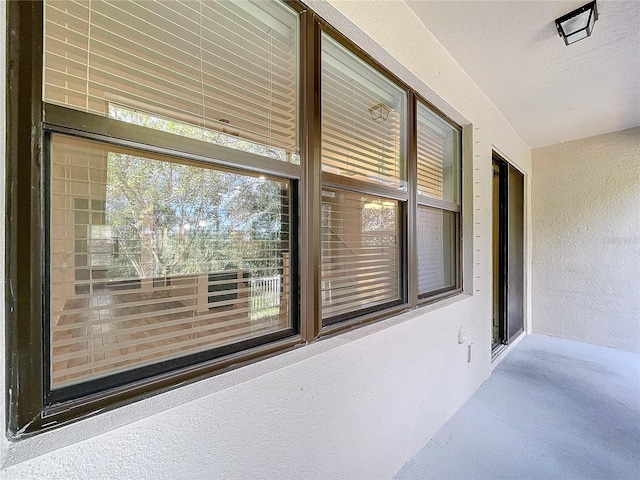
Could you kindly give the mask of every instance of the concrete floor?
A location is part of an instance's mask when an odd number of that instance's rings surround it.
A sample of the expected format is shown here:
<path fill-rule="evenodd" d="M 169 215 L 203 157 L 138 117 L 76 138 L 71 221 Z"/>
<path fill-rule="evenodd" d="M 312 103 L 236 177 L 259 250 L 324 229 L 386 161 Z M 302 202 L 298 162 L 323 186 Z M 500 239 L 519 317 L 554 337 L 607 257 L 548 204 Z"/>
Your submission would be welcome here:
<path fill-rule="evenodd" d="M 576 342 L 533 334 L 524 338 L 496 368 L 491 376 L 470 399 L 436 434 L 428 444 L 396 474 L 395 479 L 584 479 L 640 479 L 640 355 Z"/>

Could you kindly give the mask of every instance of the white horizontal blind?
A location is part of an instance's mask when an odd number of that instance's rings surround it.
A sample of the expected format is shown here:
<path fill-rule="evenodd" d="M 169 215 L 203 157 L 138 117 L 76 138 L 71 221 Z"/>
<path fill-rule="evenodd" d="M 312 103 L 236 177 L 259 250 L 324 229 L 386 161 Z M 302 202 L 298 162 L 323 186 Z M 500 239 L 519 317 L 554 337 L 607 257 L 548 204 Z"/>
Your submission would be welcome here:
<path fill-rule="evenodd" d="M 457 213 L 423 206 L 419 205 L 417 211 L 417 220 L 416 224 L 417 236 L 418 270 L 418 293 L 423 294 L 455 286 L 456 277 L 456 237 L 455 228 Z"/>
<path fill-rule="evenodd" d="M 206 140 L 216 142 L 216 138 L 237 137 L 275 150 L 273 157 L 298 162 L 297 129 L 298 14 L 282 3 L 242 0 L 232 1 L 102 1 L 45 0 L 44 101 L 109 117 L 112 104 L 151 115 L 155 115 L 218 132 L 218 136 L 210 135 Z"/>
<path fill-rule="evenodd" d="M 458 140 L 459 132 L 420 103 L 418 103 L 417 114 L 417 147 L 418 169 L 417 176 L 418 194 L 455 203 L 458 201 L 457 185 L 458 179 Z"/>
<path fill-rule="evenodd" d="M 322 170 L 328 172 L 395 188 L 406 188 L 406 181 L 404 161 L 404 138 L 406 107 L 406 93 L 361 60 L 324 34 L 322 40 L 322 97 Z M 377 115 L 388 115 L 385 121 Z"/>
<path fill-rule="evenodd" d="M 399 235 L 399 202 L 373 196 L 324 188 L 322 199 L 322 262 L 321 269 L 322 291 L 322 319 L 338 316 L 400 299 Z"/>
<path fill-rule="evenodd" d="M 175 160 L 54 133 L 51 144 L 52 177 L 50 267 L 52 389 L 241 341 L 290 327 L 289 302 L 289 182 L 253 174 L 244 174 L 181 163 Z"/>
<path fill-rule="evenodd" d="M 458 130 L 437 115 L 418 101 L 417 108 L 417 177 L 418 195 L 448 202 L 452 205 L 447 210 L 427 205 L 429 200 L 425 198 L 419 199 L 416 223 L 418 263 L 418 294 L 422 296 L 455 288 L 457 280 L 458 244 L 457 226 L 459 219 L 459 211 L 454 211 L 459 203 L 459 150 L 460 134 Z"/>
<path fill-rule="evenodd" d="M 419 133 L 417 137 L 418 167 L 417 181 L 418 185 L 418 193 L 424 195 L 439 199 L 443 199 L 444 149 L 444 137 L 430 129 L 424 128 L 424 124 L 419 123 Z"/>

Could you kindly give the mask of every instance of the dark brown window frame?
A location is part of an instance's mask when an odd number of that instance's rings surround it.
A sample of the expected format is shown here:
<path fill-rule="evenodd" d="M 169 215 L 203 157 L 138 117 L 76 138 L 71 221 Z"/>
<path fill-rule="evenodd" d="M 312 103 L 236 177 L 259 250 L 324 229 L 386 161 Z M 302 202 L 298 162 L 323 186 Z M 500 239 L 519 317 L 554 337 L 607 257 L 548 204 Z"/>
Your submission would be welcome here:
<path fill-rule="evenodd" d="M 44 384 L 48 336 L 46 316 L 49 276 L 46 266 L 48 254 L 46 208 L 49 193 L 44 163 L 46 131 L 57 131 L 201 161 L 212 161 L 195 140 L 183 139 L 174 145 L 158 132 L 137 130 L 127 125 L 125 135 L 114 120 L 105 119 L 95 120 L 92 115 L 44 104 L 42 96 L 43 30 L 43 1 L 9 2 L 7 6 L 7 104 L 6 243 L 6 321 L 7 437 L 12 440 L 22 439 L 168 390 L 272 356 L 355 326 L 381 320 L 462 291 L 461 240 L 462 213 L 458 214 L 457 263 L 457 288 L 419 299 L 417 288 L 417 258 L 416 237 L 417 185 L 414 173 L 417 163 L 416 128 L 416 102 L 420 101 L 455 128 L 461 128 L 363 50 L 297 0 L 285 2 L 300 14 L 299 117 L 301 164 L 299 168 L 288 165 L 273 171 L 259 159 L 241 163 L 244 169 L 269 172 L 296 181 L 298 188 L 298 261 L 291 261 L 298 267 L 298 302 L 291 302 L 299 317 L 298 329 L 289 335 L 222 356 L 129 382 L 63 402 L 48 402 Z M 403 236 L 401 252 L 402 302 L 323 326 L 320 296 L 320 208 L 323 179 L 320 158 L 321 131 L 320 102 L 321 32 L 326 33 L 407 93 L 406 142 L 407 191 L 397 199 L 404 204 L 401 221 Z M 462 192 L 462 164 L 461 160 L 458 189 Z M 238 166 L 231 161 L 226 166 Z"/>

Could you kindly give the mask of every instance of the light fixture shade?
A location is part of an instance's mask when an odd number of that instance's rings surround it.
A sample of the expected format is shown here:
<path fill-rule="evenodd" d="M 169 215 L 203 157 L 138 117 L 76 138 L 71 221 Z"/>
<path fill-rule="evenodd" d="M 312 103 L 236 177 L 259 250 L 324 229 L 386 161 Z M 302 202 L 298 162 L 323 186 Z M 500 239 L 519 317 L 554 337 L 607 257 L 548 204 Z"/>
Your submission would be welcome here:
<path fill-rule="evenodd" d="M 569 45 L 590 36 L 595 22 L 598 18 L 596 1 L 595 0 L 555 20 L 556 27 L 560 36 L 562 37 L 566 45 Z"/>
<path fill-rule="evenodd" d="M 391 107 L 384 103 L 380 103 L 373 106 L 368 109 L 374 122 L 379 123 L 386 121 L 388 117 L 391 110 Z"/>

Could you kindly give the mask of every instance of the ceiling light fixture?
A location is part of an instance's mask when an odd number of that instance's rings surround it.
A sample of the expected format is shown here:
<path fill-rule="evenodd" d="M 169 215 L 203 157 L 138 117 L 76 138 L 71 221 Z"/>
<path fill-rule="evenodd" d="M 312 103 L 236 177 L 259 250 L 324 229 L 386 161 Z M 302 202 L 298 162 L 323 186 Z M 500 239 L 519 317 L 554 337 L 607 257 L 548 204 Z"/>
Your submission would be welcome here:
<path fill-rule="evenodd" d="M 556 27 L 560 36 L 562 37 L 566 45 L 570 45 L 591 35 L 595 22 L 598 18 L 598 12 L 595 0 L 555 20 Z"/>

